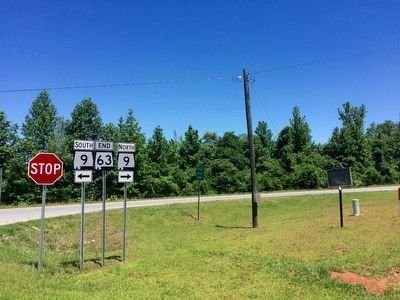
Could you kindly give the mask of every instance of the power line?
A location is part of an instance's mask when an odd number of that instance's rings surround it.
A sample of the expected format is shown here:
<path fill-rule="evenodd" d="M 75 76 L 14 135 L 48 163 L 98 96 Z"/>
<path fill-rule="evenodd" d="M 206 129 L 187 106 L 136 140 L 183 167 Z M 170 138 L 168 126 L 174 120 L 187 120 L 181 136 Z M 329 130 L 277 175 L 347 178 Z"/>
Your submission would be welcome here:
<path fill-rule="evenodd" d="M 54 90 L 84 89 L 104 88 L 117 87 L 144 86 L 149 85 L 156 85 L 177 84 L 181 84 L 198 82 L 213 81 L 229 80 L 232 78 L 224 77 L 206 77 L 204 78 L 193 79 L 171 80 L 139 82 L 118 83 L 108 84 L 83 85 L 70 86 L 54 87 L 31 88 L 21 89 L 16 89 L 0 90 L 0 93 L 8 93 L 27 92 L 47 90 L 47 91 Z"/>
<path fill-rule="evenodd" d="M 362 57 L 380 53 L 382 53 L 382 51 L 370 51 L 368 52 L 360 53 L 349 55 L 344 56 L 332 57 L 324 59 L 320 59 L 307 62 L 288 65 L 274 68 L 266 69 L 258 71 L 251 72 L 251 74 L 257 74 L 274 72 L 284 70 L 291 69 L 308 66 L 319 64 L 333 63 L 350 59 Z M 390 52 L 392 52 L 392 54 L 399 54 L 400 52 L 397 48 Z"/>
<path fill-rule="evenodd" d="M 208 81 L 213 81 L 232 80 L 241 80 L 243 76 L 239 75 L 239 76 L 222 77 L 218 76 L 209 77 L 193 79 L 160 80 L 160 81 L 135 82 L 119 83 L 105 84 L 83 85 L 67 86 L 55 87 L 28 88 L 0 90 L 0 93 L 10 93 L 27 92 L 47 90 L 59 90 L 82 89 L 107 88 L 114 87 L 130 87 L 135 86 L 158 85 L 163 85 L 180 84 L 201 82 Z M 307 62 L 288 65 L 272 68 L 251 72 L 250 75 L 257 74 L 268 73 L 291 69 L 320 64 L 332 63 L 349 59 L 380 53 L 383 51 L 368 51 L 370 52 L 359 53 L 351 55 L 315 60 Z M 392 54 L 399 54 L 400 52 L 398 49 L 394 49 Z M 249 79 L 254 81 L 254 78 Z"/>

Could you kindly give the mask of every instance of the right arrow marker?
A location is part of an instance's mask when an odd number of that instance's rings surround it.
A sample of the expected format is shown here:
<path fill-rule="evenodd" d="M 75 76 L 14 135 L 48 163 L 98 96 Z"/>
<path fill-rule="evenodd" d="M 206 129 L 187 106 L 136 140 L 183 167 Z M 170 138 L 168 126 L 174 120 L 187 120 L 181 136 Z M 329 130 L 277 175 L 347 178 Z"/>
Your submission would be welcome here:
<path fill-rule="evenodd" d="M 133 182 L 133 171 L 119 171 L 118 174 L 118 182 L 121 183 L 126 183 Z"/>

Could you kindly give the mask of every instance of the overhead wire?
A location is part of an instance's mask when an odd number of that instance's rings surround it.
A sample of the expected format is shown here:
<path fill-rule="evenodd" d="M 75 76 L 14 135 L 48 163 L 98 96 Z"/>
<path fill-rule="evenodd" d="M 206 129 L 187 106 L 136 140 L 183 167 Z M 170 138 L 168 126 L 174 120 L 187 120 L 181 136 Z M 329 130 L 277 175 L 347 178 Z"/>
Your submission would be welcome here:
<path fill-rule="evenodd" d="M 120 87 L 155 85 L 162 85 L 179 84 L 212 81 L 232 80 L 241 80 L 243 76 L 239 75 L 240 76 L 215 76 L 193 79 L 182 79 L 162 80 L 154 81 L 134 82 L 99 84 L 74 85 L 68 86 L 45 87 L 35 88 L 28 88 L 10 89 L 0 90 L 0 93 L 8 93 L 27 92 L 47 90 L 47 91 L 56 90 L 85 89 L 103 88 Z M 356 57 L 367 56 L 373 54 L 381 53 L 381 51 L 370 51 L 368 52 L 360 53 L 349 55 L 315 60 L 307 62 L 286 65 L 273 68 L 257 70 L 249 73 L 251 75 L 268 73 L 303 67 L 313 65 L 337 62 Z M 400 50 L 396 49 L 392 49 L 394 54 L 399 54 Z"/>
<path fill-rule="evenodd" d="M 290 69 L 298 68 L 308 66 L 320 64 L 335 63 L 335 62 L 344 61 L 350 59 L 368 56 L 370 55 L 382 53 L 382 51 L 369 51 L 367 52 L 357 53 L 348 55 L 333 57 L 322 59 L 313 60 L 306 62 L 293 64 L 266 69 L 251 72 L 251 74 L 258 74 L 274 72 Z M 391 49 L 391 54 L 400 54 L 400 50 L 398 49 Z"/>
<path fill-rule="evenodd" d="M 26 92 L 39 91 L 46 90 L 48 91 L 55 90 L 84 89 L 104 88 L 117 87 L 142 86 L 151 85 L 158 85 L 177 84 L 192 83 L 197 82 L 216 81 L 227 80 L 231 78 L 225 77 L 215 76 L 217 77 L 209 77 L 193 79 L 162 80 L 156 81 L 136 82 L 116 83 L 104 84 L 82 85 L 52 87 L 32 88 L 14 89 L 0 90 L 0 93 L 7 93 Z"/>

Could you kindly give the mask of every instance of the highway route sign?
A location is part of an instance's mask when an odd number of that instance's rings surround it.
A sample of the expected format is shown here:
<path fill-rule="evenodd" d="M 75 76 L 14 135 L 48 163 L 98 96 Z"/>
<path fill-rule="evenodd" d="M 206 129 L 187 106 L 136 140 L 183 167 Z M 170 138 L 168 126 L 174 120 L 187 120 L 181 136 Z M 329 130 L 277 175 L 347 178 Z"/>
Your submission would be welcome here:
<path fill-rule="evenodd" d="M 93 168 L 94 163 L 92 151 L 75 151 L 74 156 L 74 169 L 76 170 L 85 169 L 89 169 Z"/>
<path fill-rule="evenodd" d="M 134 169 L 135 164 L 134 159 L 134 153 L 123 153 L 119 152 L 118 155 L 118 170 L 129 170 Z"/>
<path fill-rule="evenodd" d="M 118 148 L 117 146 L 118 154 L 118 170 L 133 170 L 135 166 L 134 157 L 134 153 L 136 149 L 136 148 L 135 144 L 131 143 L 118 143 Z"/>
<path fill-rule="evenodd" d="M 98 170 L 109 168 L 112 168 L 113 166 L 113 152 L 96 152 L 95 161 L 95 169 Z"/>

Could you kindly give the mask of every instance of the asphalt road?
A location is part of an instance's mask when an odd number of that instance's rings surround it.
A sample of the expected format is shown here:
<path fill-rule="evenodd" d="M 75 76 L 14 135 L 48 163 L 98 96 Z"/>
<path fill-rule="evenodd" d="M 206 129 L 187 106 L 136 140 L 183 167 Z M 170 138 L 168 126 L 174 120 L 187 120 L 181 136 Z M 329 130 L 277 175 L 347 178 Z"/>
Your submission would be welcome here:
<path fill-rule="evenodd" d="M 32 220 L 40 219 L 41 215 L 41 206 L 35 207 L 0 209 L 0 225 L 10 224 Z M 127 201 L 127 207 L 141 207 L 156 206 L 183 203 L 190 203 L 197 202 L 197 197 L 182 197 L 178 198 L 170 198 L 150 200 L 131 200 Z M 46 218 L 76 214 L 80 214 L 81 210 L 81 204 L 74 204 L 72 205 L 54 205 L 46 206 L 45 215 Z M 329 190 L 311 190 L 303 191 L 283 192 L 261 193 L 261 199 L 281 197 L 287 197 L 303 195 L 309 195 L 332 194 L 339 192 L 335 189 L 331 189 Z M 201 198 L 201 202 L 234 200 L 247 199 L 251 199 L 251 194 L 241 194 L 237 195 L 203 196 Z M 385 186 L 383 187 L 349 188 L 347 189 L 343 189 L 343 193 L 358 192 L 381 191 L 397 191 L 398 186 Z M 97 212 L 102 210 L 102 202 L 85 204 L 85 213 Z M 106 210 L 117 209 L 123 208 L 123 201 L 117 202 L 106 202 Z M 397 194 L 393 196 L 397 199 Z"/>

